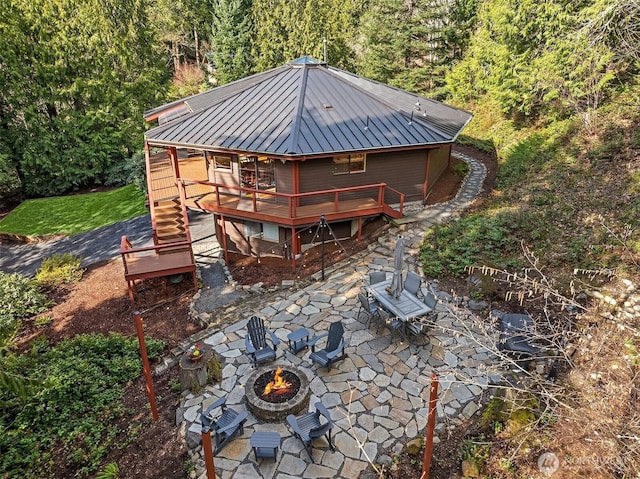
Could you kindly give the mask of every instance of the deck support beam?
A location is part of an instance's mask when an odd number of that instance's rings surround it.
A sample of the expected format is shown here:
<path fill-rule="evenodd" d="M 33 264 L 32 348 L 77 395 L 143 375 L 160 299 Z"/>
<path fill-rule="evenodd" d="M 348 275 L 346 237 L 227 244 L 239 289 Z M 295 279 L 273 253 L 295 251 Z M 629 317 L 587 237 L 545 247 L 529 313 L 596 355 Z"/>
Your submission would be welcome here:
<path fill-rule="evenodd" d="M 171 162 L 174 175 L 176 179 L 177 180 L 181 178 L 179 169 L 178 160 L 177 148 L 175 147 L 170 147 L 169 150 L 169 155 Z"/>
<path fill-rule="evenodd" d="M 220 215 L 221 228 L 222 232 L 223 241 L 223 245 L 225 264 L 229 267 L 228 247 L 228 243 L 226 229 L 226 221 L 224 215 Z"/>
<path fill-rule="evenodd" d="M 295 271 L 296 267 L 296 256 L 299 250 L 299 239 L 296 230 L 295 226 L 291 228 L 291 253 L 292 267 L 292 271 Z"/>

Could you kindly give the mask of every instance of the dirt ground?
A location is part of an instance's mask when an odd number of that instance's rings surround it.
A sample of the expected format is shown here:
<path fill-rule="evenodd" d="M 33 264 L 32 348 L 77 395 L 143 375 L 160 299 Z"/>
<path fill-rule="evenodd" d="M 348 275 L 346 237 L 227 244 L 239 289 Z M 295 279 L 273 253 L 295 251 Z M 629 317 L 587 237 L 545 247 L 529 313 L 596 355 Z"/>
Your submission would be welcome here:
<path fill-rule="evenodd" d="M 52 344 L 78 334 L 116 332 L 129 336 L 135 336 L 135 328 L 121 262 L 115 260 L 90 266 L 79 283 L 49 292 L 56 305 L 44 314 L 51 319 L 46 326 L 35 326 L 35 318 L 26 322 L 18 337 L 18 351 L 24 351 L 36 337 L 46 336 Z M 132 478 L 140 479 L 151 478 L 176 479 L 186 477 L 187 452 L 185 445 L 178 437 L 175 421 L 175 407 L 180 397 L 169 385 L 178 373 L 175 369 L 153 379 L 161 418 L 154 422 L 150 420 L 147 396 L 142 378 L 127 387 L 124 408 L 137 411 L 137 416 L 146 422 L 136 441 L 122 450 L 112 451 L 103 464 L 117 461 L 121 479 Z M 141 283 L 137 306 L 142 311 L 146 335 L 166 341 L 166 352 L 180 340 L 197 332 L 201 328 L 188 320 L 189 304 L 194 292 L 189 281 L 164 286 L 158 279 Z M 255 258 L 234 257 L 230 265 L 235 279 L 242 284 L 252 284 L 261 281 L 266 285 L 279 283 L 293 274 L 290 261 L 262 258 L 259 265 Z M 451 472 L 458 469 L 457 441 L 453 438 L 435 446 L 431 478 L 451 478 Z M 434 204 L 453 198 L 459 189 L 461 178 L 447 170 L 429 197 L 429 203 Z M 384 230 L 384 222 L 378 221 L 367 224 L 362 242 L 348 241 L 341 243 L 348 255 L 365 247 Z M 498 165 L 493 157 L 465 147 L 456 147 L 458 151 L 471 154 L 487 165 L 488 177 L 482 195 L 486 196 L 491 189 Z M 412 458 L 405 458 L 398 469 L 387 477 L 393 478 L 414 479 L 420 476 Z M 305 259 L 305 267 L 296 269 L 295 276 L 306 276 L 321 269 L 319 247 Z M 326 266 L 344 257 L 346 252 L 327 246 L 325 253 Z M 66 471 L 65 477 L 72 477 L 76 471 Z"/>

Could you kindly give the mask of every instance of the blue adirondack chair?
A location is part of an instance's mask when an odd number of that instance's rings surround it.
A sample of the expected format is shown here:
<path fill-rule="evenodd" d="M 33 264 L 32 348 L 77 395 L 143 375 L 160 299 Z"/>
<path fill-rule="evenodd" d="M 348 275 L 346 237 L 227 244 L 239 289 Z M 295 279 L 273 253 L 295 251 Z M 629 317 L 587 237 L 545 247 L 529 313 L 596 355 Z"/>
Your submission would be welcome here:
<path fill-rule="evenodd" d="M 245 338 L 245 346 L 247 351 L 250 356 L 255 367 L 262 363 L 276 359 L 276 349 L 280 342 L 276 335 L 265 327 L 263 319 L 254 315 L 248 322 L 247 327 L 248 332 Z M 270 346 L 267 341 L 267 335 L 270 338 L 271 344 Z"/>
<path fill-rule="evenodd" d="M 331 431 L 333 427 L 333 422 L 326 408 L 321 402 L 315 403 L 316 411 L 307 413 L 297 418 L 293 415 L 289 415 L 286 419 L 294 433 L 303 443 L 307 451 L 312 462 L 315 462 L 312 455 L 312 441 L 324 435 L 327 439 L 331 450 L 335 453 L 335 448 L 332 441 L 331 435 Z M 323 416 L 324 420 L 320 420 Z"/>
<path fill-rule="evenodd" d="M 330 369 L 331 364 L 346 357 L 344 350 L 346 345 L 344 338 L 344 327 L 340 321 L 331 324 L 328 333 L 324 333 L 315 337 L 308 342 L 311 349 L 310 359 L 321 366 Z M 316 345 L 319 340 L 326 337 L 327 338 L 325 348 L 316 351 Z"/>
<path fill-rule="evenodd" d="M 226 406 L 226 398 L 222 397 L 209 406 L 201 415 L 202 432 L 206 433 L 210 431 L 214 432 L 215 447 L 213 453 L 216 454 L 229 442 L 236 433 L 244 434 L 243 426 L 247 419 L 247 411 L 238 412 Z M 221 411 L 220 417 L 213 418 L 212 412 L 219 407 Z"/>

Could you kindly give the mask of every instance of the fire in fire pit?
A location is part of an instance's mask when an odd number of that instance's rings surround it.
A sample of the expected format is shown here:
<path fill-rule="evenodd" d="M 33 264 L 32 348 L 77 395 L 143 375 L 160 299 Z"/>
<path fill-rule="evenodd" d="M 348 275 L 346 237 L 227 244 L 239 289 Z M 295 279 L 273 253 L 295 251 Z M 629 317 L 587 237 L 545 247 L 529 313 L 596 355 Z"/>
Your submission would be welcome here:
<path fill-rule="evenodd" d="M 282 374 L 282 368 L 278 367 L 275 372 L 273 380 L 266 385 L 262 394 L 263 397 L 268 396 L 272 391 L 276 395 L 288 393 L 292 385 L 291 382 L 285 380 Z"/>
<path fill-rule="evenodd" d="M 293 397 L 297 392 L 300 386 L 300 381 L 297 375 L 289 371 L 284 370 L 279 366 L 275 372 L 271 371 L 263 374 L 257 378 L 254 388 L 256 395 L 265 401 L 273 403 L 279 403 L 287 401 Z"/>
<path fill-rule="evenodd" d="M 254 372 L 247 378 L 245 389 L 247 408 L 258 418 L 268 421 L 282 421 L 290 414 L 297 414 L 308 408 L 310 395 L 309 380 L 303 372 L 291 364 L 276 364 L 260 368 Z"/>

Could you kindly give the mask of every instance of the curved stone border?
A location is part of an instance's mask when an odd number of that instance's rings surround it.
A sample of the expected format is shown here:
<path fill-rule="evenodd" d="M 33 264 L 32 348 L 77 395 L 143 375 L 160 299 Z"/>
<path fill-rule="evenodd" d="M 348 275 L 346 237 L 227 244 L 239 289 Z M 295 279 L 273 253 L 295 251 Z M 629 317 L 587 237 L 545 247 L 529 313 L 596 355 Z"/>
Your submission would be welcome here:
<path fill-rule="evenodd" d="M 487 173 L 485 165 L 470 156 L 456 152 L 452 152 L 452 156 L 468 164 L 469 170 L 458 192 L 454 198 L 448 201 L 434 205 L 424 206 L 420 203 L 416 206 L 405 208 L 415 213 L 415 217 L 420 221 L 430 222 L 433 224 L 442 222 L 450 218 L 455 214 L 470 206 L 480 192 Z"/>

